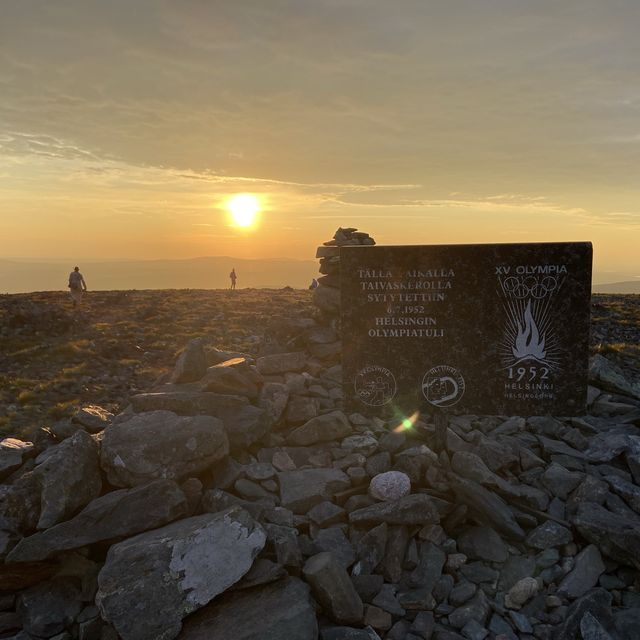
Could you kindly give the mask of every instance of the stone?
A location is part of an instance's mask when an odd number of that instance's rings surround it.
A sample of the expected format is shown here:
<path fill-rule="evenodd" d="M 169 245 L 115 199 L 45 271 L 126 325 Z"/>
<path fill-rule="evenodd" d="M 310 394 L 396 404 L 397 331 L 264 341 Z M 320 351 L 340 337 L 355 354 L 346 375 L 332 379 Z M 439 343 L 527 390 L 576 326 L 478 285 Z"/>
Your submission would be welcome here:
<path fill-rule="evenodd" d="M 583 537 L 598 547 L 601 552 L 618 561 L 640 569 L 640 531 L 636 521 L 610 511 L 594 503 L 584 503 L 579 506 L 577 512 L 572 519 L 572 523 Z"/>
<path fill-rule="evenodd" d="M 362 629 L 341 626 L 339 627 L 326 627 L 321 630 L 320 636 L 321 640 L 380 640 L 380 636 L 370 627 Z"/>
<path fill-rule="evenodd" d="M 29 473 L 37 482 L 40 488 L 40 498 L 41 508 L 37 528 L 45 529 L 65 520 L 100 494 L 102 486 L 97 445 L 94 439 L 84 431 L 78 431 L 72 437 L 65 440 L 60 444 L 46 451 L 46 458 Z"/>
<path fill-rule="evenodd" d="M 451 474 L 450 482 L 459 501 L 467 505 L 470 510 L 477 514 L 479 518 L 506 536 L 521 540 L 525 538 L 524 532 L 515 519 L 511 510 L 505 502 L 499 497 L 482 486 L 474 482 L 460 478 Z"/>
<path fill-rule="evenodd" d="M 372 479 L 369 486 L 369 495 L 377 500 L 386 501 L 390 501 L 397 500 L 411 493 L 411 482 L 409 478 L 406 474 L 399 471 L 387 471 L 389 472 L 379 474 Z"/>
<path fill-rule="evenodd" d="M 188 514 L 188 504 L 184 494 L 175 482 L 168 480 L 160 480 L 131 489 L 122 489 L 108 493 L 92 501 L 76 516 L 43 531 L 22 539 L 7 557 L 7 562 L 33 562 L 47 559 L 62 551 L 73 549 L 99 542 L 133 535 L 148 530 L 157 528 Z"/>
<path fill-rule="evenodd" d="M 402 576 L 403 564 L 409 540 L 409 534 L 408 527 L 397 525 L 389 526 L 388 532 L 386 548 L 378 570 L 382 573 L 386 581 L 393 583 L 398 583 Z"/>
<path fill-rule="evenodd" d="M 306 581 L 310 584 L 313 594 L 325 612 L 331 619 L 340 624 L 358 623 L 362 621 L 363 615 L 363 603 L 348 575 L 345 570 L 331 553 L 323 552 L 308 559 L 303 568 L 303 574 Z"/>
<path fill-rule="evenodd" d="M 566 500 L 569 494 L 580 485 L 584 478 L 583 474 L 569 471 L 560 465 L 553 462 L 544 472 L 542 478 L 542 482 L 551 493 L 563 500 Z"/>
<path fill-rule="evenodd" d="M 268 523 L 264 525 L 268 540 L 275 550 L 277 562 L 286 567 L 300 567 L 302 564 L 302 555 L 297 541 L 298 532 L 295 528 Z"/>
<path fill-rule="evenodd" d="M 368 524 L 385 522 L 389 524 L 412 525 L 418 525 L 437 524 L 441 518 L 431 498 L 425 494 L 411 494 L 397 500 L 377 503 L 349 513 L 349 521 L 355 524 Z"/>
<path fill-rule="evenodd" d="M 72 417 L 72 422 L 81 426 L 90 433 L 94 434 L 103 431 L 106 427 L 110 425 L 115 416 L 109 411 L 97 405 L 85 405 L 77 410 Z"/>
<path fill-rule="evenodd" d="M 586 611 L 580 622 L 580 629 L 583 640 L 613 640 L 612 636 L 606 631 L 600 623 L 591 613 Z"/>
<path fill-rule="evenodd" d="M 369 574 L 355 575 L 351 574 L 351 579 L 358 593 L 363 601 L 364 602 L 370 603 L 380 591 L 384 582 L 384 578 L 377 574 Z"/>
<path fill-rule="evenodd" d="M 455 607 L 458 607 L 472 598 L 475 594 L 477 590 L 477 586 L 471 582 L 461 581 L 453 587 L 450 592 L 448 598 L 450 604 Z"/>
<path fill-rule="evenodd" d="M 152 392 L 133 395 L 130 399 L 132 408 L 136 414 L 161 410 L 171 412 L 183 416 L 211 415 L 224 421 L 231 418 L 244 407 L 248 406 L 249 402 L 245 396 L 218 394 L 211 392 L 189 391 L 166 391 L 162 392 Z"/>
<path fill-rule="evenodd" d="M 324 527 L 333 525 L 343 521 L 346 519 L 346 514 L 345 510 L 332 502 L 328 501 L 325 501 L 313 507 L 308 513 L 309 518 L 319 526 Z"/>
<path fill-rule="evenodd" d="M 632 384 L 628 381 L 619 367 L 600 354 L 597 354 L 590 359 L 589 368 L 589 375 L 590 381 L 600 388 L 635 398 L 640 400 L 640 385 L 636 384 Z"/>
<path fill-rule="evenodd" d="M 306 396 L 290 396 L 285 413 L 285 418 L 288 425 L 301 425 L 316 417 L 319 410 L 319 402 L 317 398 Z"/>
<path fill-rule="evenodd" d="M 22 619 L 22 625 L 25 631 L 33 636 L 49 638 L 63 631 L 70 626 L 83 607 L 81 600 L 81 592 L 77 584 L 71 578 L 55 578 L 51 580 L 32 587 L 19 595 L 18 599 L 17 610 Z"/>
<path fill-rule="evenodd" d="M 539 583 L 534 577 L 527 577 L 520 580 L 513 586 L 509 590 L 505 598 L 505 605 L 510 608 L 515 609 L 520 609 L 527 601 L 538 593 L 539 589 Z"/>
<path fill-rule="evenodd" d="M 227 455 L 229 448 L 227 436 L 220 420 L 210 416 L 183 417 L 165 410 L 133 415 L 127 419 L 112 425 L 105 430 L 102 443 L 101 462 L 111 484 L 120 487 L 135 486 L 156 479 L 180 479 L 199 474 Z"/>
<path fill-rule="evenodd" d="M 571 542 L 573 538 L 570 530 L 563 526 L 551 520 L 548 520 L 537 527 L 530 532 L 525 541 L 527 545 L 534 548 L 543 550 L 551 547 L 555 547 L 565 545 Z"/>
<path fill-rule="evenodd" d="M 419 559 L 417 565 L 410 575 L 409 582 L 411 586 L 424 588 L 428 591 L 433 590 L 441 576 L 446 557 L 445 553 L 437 546 L 429 542 L 423 542 L 420 547 Z"/>
<path fill-rule="evenodd" d="M 286 408 L 289 398 L 289 391 L 286 385 L 282 383 L 272 382 L 266 382 L 261 390 L 258 402 L 258 406 L 266 411 L 268 417 L 272 423 L 277 423 L 282 417 Z"/>
<path fill-rule="evenodd" d="M 341 411 L 335 411 L 313 418 L 290 433 L 287 438 L 287 444 L 295 446 L 306 446 L 322 442 L 327 442 L 340 439 L 348 435 L 351 431 L 351 427 L 345 414 Z"/>
<path fill-rule="evenodd" d="M 13 472 L 21 467 L 23 463 L 31 454 L 35 453 L 34 445 L 30 442 L 25 442 L 15 438 L 5 438 L 0 441 L 0 481 L 3 480 Z"/>
<path fill-rule="evenodd" d="M 340 290 L 329 286 L 318 286 L 313 292 L 313 302 L 321 310 L 330 314 L 339 314 L 341 307 L 341 301 Z"/>
<path fill-rule="evenodd" d="M 263 438 L 270 430 L 272 424 L 269 419 L 267 412 L 263 409 L 250 405 L 243 407 L 232 415 L 228 415 L 223 419 L 224 427 L 228 437 L 230 448 L 235 450 L 240 449 L 246 449 Z"/>
<path fill-rule="evenodd" d="M 318 630 L 315 613 L 308 586 L 299 579 L 292 577 L 252 589 L 227 593 L 188 618 L 180 635 L 180 640 L 257 640 L 317 640 Z"/>
<path fill-rule="evenodd" d="M 263 520 L 265 510 L 270 507 L 256 502 L 245 500 L 225 491 L 217 489 L 213 489 L 204 492 L 201 501 L 201 510 L 206 513 L 217 513 L 234 506 L 241 507 L 251 515 L 255 520 Z"/>
<path fill-rule="evenodd" d="M 353 547 L 340 527 L 331 527 L 319 531 L 314 538 L 313 543 L 317 552 L 331 552 L 342 566 L 346 569 L 352 565 L 356 560 L 356 556 Z"/>
<path fill-rule="evenodd" d="M 365 434 L 358 434 L 349 436 L 343 439 L 341 443 L 341 448 L 353 453 L 358 453 L 368 457 L 377 451 L 378 445 L 378 441 L 370 432 Z"/>
<path fill-rule="evenodd" d="M 219 513 L 202 515 L 178 521 L 156 530 L 139 534 L 111 547 L 98 578 L 99 587 L 96 602 L 104 619 L 112 624 L 124 640 L 139 640 L 170 639 L 178 636 L 184 617 L 200 608 L 233 585 L 249 571 L 255 558 L 265 545 L 266 533 L 242 508 L 233 507 Z"/>
<path fill-rule="evenodd" d="M 464 637 L 468 640 L 484 640 L 489 634 L 488 630 L 481 624 L 475 620 L 471 619 L 462 627 L 461 632 Z"/>
<path fill-rule="evenodd" d="M 418 612 L 410 628 L 410 632 L 416 636 L 425 640 L 429 640 L 433 632 L 435 622 L 434 617 L 432 612 L 423 611 Z"/>
<path fill-rule="evenodd" d="M 599 550 L 595 545 L 591 544 L 586 547 L 576 556 L 574 568 L 567 574 L 558 586 L 558 595 L 574 599 L 581 597 L 597 585 L 599 577 L 606 571 L 606 568 Z"/>
<path fill-rule="evenodd" d="M 258 372 L 263 375 L 274 375 L 283 374 L 287 372 L 298 372 L 304 369 L 307 363 L 307 358 L 303 352 L 291 352 L 289 353 L 281 353 L 263 356 L 256 360 L 256 364 Z"/>
<path fill-rule="evenodd" d="M 474 560 L 482 560 L 492 562 L 505 562 L 508 557 L 508 553 L 507 548 L 499 535 L 492 529 L 488 527 L 473 527 L 468 529 L 458 536 L 457 542 L 459 551 Z"/>
<path fill-rule="evenodd" d="M 201 338 L 190 340 L 178 359 L 171 377 L 170 381 L 175 384 L 179 384 L 192 382 L 200 380 L 205 374 L 207 369 L 207 361 L 203 346 L 203 342 Z"/>
<path fill-rule="evenodd" d="M 640 488 L 633 483 L 614 475 L 606 475 L 605 479 L 611 488 L 611 490 L 622 498 L 636 513 L 640 514 Z"/>
<path fill-rule="evenodd" d="M 469 621 L 474 620 L 484 626 L 490 611 L 490 605 L 488 599 L 480 588 L 472 598 L 449 614 L 448 619 L 450 624 L 457 629 L 462 629 Z"/>
<path fill-rule="evenodd" d="M 377 630 L 386 631 L 392 626 L 392 616 L 387 612 L 373 605 L 365 605 L 364 612 L 364 624 L 368 625 Z"/>
<path fill-rule="evenodd" d="M 568 608 L 563 622 L 555 631 L 554 640 L 575 640 L 580 632 L 581 621 L 587 613 L 594 617 L 600 624 L 604 624 L 608 628 L 613 627 L 613 621 L 611 611 L 612 595 L 600 587 L 592 590 L 577 600 Z"/>
<path fill-rule="evenodd" d="M 201 391 L 244 396 L 255 401 L 258 397 L 258 386 L 261 382 L 261 377 L 252 370 L 246 358 L 234 358 L 207 368 L 204 376 L 199 383 Z"/>
<path fill-rule="evenodd" d="M 384 583 L 379 592 L 373 600 L 372 604 L 382 609 L 395 616 L 401 617 L 405 615 L 406 613 L 405 609 L 401 606 L 398 600 L 396 586 Z"/>
<path fill-rule="evenodd" d="M 387 524 L 383 523 L 374 527 L 362 536 L 358 541 L 356 545 L 356 556 L 358 561 L 353 570 L 352 574 L 373 574 L 384 557 L 387 540 Z"/>
<path fill-rule="evenodd" d="M 279 472 L 277 475 L 280 488 L 280 498 L 282 506 L 289 509 L 298 514 L 304 514 L 315 505 L 331 498 L 334 493 L 348 489 L 351 485 L 349 478 L 344 472 L 331 468 L 318 468 Z"/>

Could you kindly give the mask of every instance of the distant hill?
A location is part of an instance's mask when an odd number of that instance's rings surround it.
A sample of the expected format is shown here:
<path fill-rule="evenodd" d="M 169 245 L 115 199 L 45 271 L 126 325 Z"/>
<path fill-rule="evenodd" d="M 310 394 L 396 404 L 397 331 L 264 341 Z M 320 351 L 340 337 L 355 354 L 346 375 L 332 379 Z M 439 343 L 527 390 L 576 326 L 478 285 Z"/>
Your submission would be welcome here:
<path fill-rule="evenodd" d="M 286 259 L 250 260 L 223 256 L 178 260 L 83 262 L 79 264 L 90 290 L 154 289 L 216 289 L 229 287 L 229 273 L 234 267 L 238 276 L 237 287 L 242 288 L 281 288 L 285 286 L 296 288 L 307 288 L 313 278 L 318 276 L 318 265 L 317 261 Z M 36 291 L 65 290 L 69 273 L 74 266 L 72 262 L 67 265 L 59 262 L 32 262 L 12 260 L 0 260 L 0 293 L 20 293 Z"/>
<path fill-rule="evenodd" d="M 592 289 L 594 293 L 626 294 L 640 294 L 640 280 L 633 281 L 628 281 L 593 285 Z"/>

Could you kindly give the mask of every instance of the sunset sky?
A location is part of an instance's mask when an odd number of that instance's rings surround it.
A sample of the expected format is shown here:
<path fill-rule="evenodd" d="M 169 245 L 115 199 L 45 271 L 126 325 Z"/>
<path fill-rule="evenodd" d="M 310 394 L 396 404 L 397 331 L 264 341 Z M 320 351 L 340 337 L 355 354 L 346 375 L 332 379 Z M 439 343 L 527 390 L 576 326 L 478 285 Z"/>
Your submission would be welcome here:
<path fill-rule="evenodd" d="M 342 225 L 360 227 L 382 244 L 407 244 L 591 240 L 594 244 L 596 277 L 601 281 L 640 276 L 640 4 L 633 0 L 530 1 L 510 0 L 225 0 L 2 0 L 0 19 L 0 258 L 182 258 L 211 255 L 313 259 L 316 245 Z M 224 203 L 239 192 L 256 195 L 262 208 L 258 226 L 242 229 L 231 224 Z"/>

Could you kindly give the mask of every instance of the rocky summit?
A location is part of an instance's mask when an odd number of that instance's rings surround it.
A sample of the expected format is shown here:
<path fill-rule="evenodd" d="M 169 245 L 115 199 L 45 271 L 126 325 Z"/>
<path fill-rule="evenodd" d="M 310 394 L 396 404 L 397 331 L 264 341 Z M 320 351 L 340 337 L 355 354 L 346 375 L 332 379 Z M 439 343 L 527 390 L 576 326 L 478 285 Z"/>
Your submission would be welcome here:
<path fill-rule="evenodd" d="M 581 416 L 451 416 L 444 449 L 437 450 L 432 416 L 422 414 L 411 427 L 343 411 L 338 327 L 328 322 L 326 309 L 316 313 L 311 292 L 277 293 L 272 313 L 283 313 L 278 322 L 230 325 L 224 335 L 187 331 L 179 353 L 168 351 L 173 364 L 145 388 L 138 386 L 107 407 L 83 401 L 71 415 L 40 429 L 10 433 L 0 443 L 0 638 L 78 640 L 501 640 L 638 640 L 640 631 L 640 387 L 629 323 L 615 320 L 639 303 L 634 297 L 597 297 L 595 302 L 588 414 Z M 60 313 L 38 314 L 33 303 L 1 336 L 19 326 L 21 339 L 34 338 L 51 319 L 56 332 L 65 330 Z M 318 253 L 330 277 L 341 242 L 373 242 L 345 228 Z M 249 322 L 260 294 L 240 291 L 223 299 Z M 182 308 L 196 322 L 198 298 Z M 28 316 L 38 319 L 34 332 L 27 328 Z"/>

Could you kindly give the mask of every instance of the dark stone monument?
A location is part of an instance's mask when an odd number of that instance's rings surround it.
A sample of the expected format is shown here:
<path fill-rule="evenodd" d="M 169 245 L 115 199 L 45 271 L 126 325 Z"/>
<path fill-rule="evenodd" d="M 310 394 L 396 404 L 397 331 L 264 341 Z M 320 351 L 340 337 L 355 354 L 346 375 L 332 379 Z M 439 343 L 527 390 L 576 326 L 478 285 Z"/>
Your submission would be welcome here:
<path fill-rule="evenodd" d="M 349 411 L 403 419 L 417 412 L 437 415 L 444 411 L 493 415 L 577 415 L 585 411 L 587 385 L 592 251 L 591 243 L 544 243 L 526 244 L 340 247 L 344 392 Z"/>

